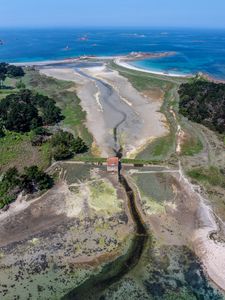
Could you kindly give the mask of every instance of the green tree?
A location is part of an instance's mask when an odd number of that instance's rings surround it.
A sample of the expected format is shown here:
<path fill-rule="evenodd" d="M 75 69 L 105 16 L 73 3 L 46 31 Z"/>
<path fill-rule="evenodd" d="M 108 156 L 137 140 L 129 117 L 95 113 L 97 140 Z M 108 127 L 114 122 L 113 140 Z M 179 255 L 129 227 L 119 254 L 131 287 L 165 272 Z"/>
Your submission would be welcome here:
<path fill-rule="evenodd" d="M 12 77 L 21 77 L 25 75 L 25 74 L 22 67 L 17 66 L 13 65 L 8 65 L 7 68 L 7 76 Z"/>
<path fill-rule="evenodd" d="M 179 107 L 179 112 L 194 122 L 200 123 L 208 127 L 213 130 L 223 133 L 225 132 L 225 84 L 219 83 L 219 84 L 212 82 L 207 81 L 198 76 L 194 79 L 187 83 L 181 85 L 179 91 L 180 98 Z"/>
<path fill-rule="evenodd" d="M 74 153 L 78 154 L 83 153 L 88 151 L 88 148 L 84 141 L 79 137 L 77 137 L 72 143 L 72 149 Z"/>
<path fill-rule="evenodd" d="M 0 138 L 4 137 L 5 136 L 4 127 L 4 123 L 2 119 L 0 117 Z"/>
<path fill-rule="evenodd" d="M 69 147 L 64 144 L 58 144 L 60 145 L 56 145 L 53 149 L 52 154 L 54 158 L 56 161 L 60 160 L 64 160 L 72 157 L 72 153 L 73 154 Z"/>
<path fill-rule="evenodd" d="M 9 186 L 7 187 L 12 188 L 20 184 L 19 173 L 16 167 L 11 167 L 13 168 L 9 168 L 4 175 L 3 178 L 2 182 L 4 182 Z"/>
<path fill-rule="evenodd" d="M 21 176 L 21 188 L 27 192 L 28 193 L 32 193 L 51 188 L 53 185 L 53 180 L 49 175 L 44 172 L 40 170 L 39 170 L 37 166 L 32 166 L 24 169 L 24 172 Z"/>
<path fill-rule="evenodd" d="M 61 110 L 56 106 L 54 101 L 50 98 L 38 94 L 34 95 L 30 90 L 25 89 L 21 89 L 20 91 L 14 94 L 9 95 L 0 101 L 0 117 L 4 122 L 5 128 L 12 131 L 21 132 L 27 132 L 40 126 L 44 123 L 46 125 L 52 125 L 59 122 L 62 119 Z"/>
<path fill-rule="evenodd" d="M 60 122 L 63 118 L 60 108 L 56 106 L 56 104 L 54 100 L 46 96 L 38 94 L 36 94 L 35 97 L 35 102 L 37 106 L 40 110 L 41 111 L 41 115 L 43 122 L 43 124 L 47 125 L 51 125 Z"/>
<path fill-rule="evenodd" d="M 0 70 L 0 90 L 3 86 L 3 83 L 6 78 L 6 76 L 4 72 L 3 74 Z"/>
<path fill-rule="evenodd" d="M 19 77 L 24 76 L 24 72 L 22 68 L 22 67 L 11 65 L 10 65 L 6 63 L 2 62 L 1 64 L 0 62 L 0 88 L 2 87 L 3 83 L 7 76 L 12 77 Z"/>
<path fill-rule="evenodd" d="M 15 167 L 7 170 L 2 179 L 0 182 L 0 208 L 2 208 L 6 205 L 15 200 L 20 191 L 21 191 L 20 186 L 20 179 L 18 171 Z"/>
<path fill-rule="evenodd" d="M 66 131 L 60 130 L 59 130 L 52 136 L 51 143 L 53 147 L 54 147 L 60 144 L 62 144 L 66 146 L 71 147 L 74 140 L 74 137 L 72 133 Z"/>

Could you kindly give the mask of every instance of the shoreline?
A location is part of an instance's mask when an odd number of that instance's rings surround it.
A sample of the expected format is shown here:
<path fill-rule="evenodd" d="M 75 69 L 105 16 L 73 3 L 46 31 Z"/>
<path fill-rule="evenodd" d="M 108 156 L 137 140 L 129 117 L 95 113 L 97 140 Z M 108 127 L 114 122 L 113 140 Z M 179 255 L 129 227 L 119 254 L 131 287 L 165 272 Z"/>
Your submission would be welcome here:
<path fill-rule="evenodd" d="M 80 56 L 62 59 L 60 60 L 32 61 L 34 62 L 25 62 L 9 63 L 17 66 L 30 67 L 34 66 L 41 67 L 52 65 L 69 64 L 85 61 L 100 60 L 113 61 L 117 65 L 131 70 L 143 72 L 157 75 L 181 78 L 189 78 L 193 76 L 193 74 L 179 74 L 163 72 L 153 70 L 149 69 L 141 68 L 136 67 L 128 62 L 135 61 L 150 58 L 157 58 L 164 57 L 172 55 L 176 55 L 176 52 L 171 52 L 151 53 L 133 52 L 127 55 L 105 56 Z"/>
<path fill-rule="evenodd" d="M 157 53 L 157 55 L 153 53 L 151 54 L 135 54 L 137 55 L 131 54 L 127 55 L 107 56 L 80 56 L 71 58 L 67 58 L 58 60 L 57 59 L 53 60 L 36 61 L 30 62 L 22 62 L 8 63 L 12 65 L 24 67 L 36 67 L 55 66 L 65 64 L 70 64 L 78 62 L 99 61 L 113 61 L 117 66 L 125 68 L 131 70 L 145 73 L 154 75 L 171 77 L 178 78 L 192 78 L 198 73 L 194 74 L 190 73 L 191 74 L 184 74 L 180 73 L 180 74 L 168 72 L 158 71 L 150 69 L 134 66 L 128 62 L 142 60 L 146 58 L 157 58 L 172 55 L 174 55 L 174 52 L 165 52 L 163 53 Z M 205 78 L 210 81 L 217 83 L 221 83 L 225 84 L 225 80 L 216 78 L 211 75 L 204 73 L 199 72 Z"/>
<path fill-rule="evenodd" d="M 189 78 L 194 76 L 194 74 L 182 74 L 170 73 L 157 71 L 143 68 L 139 67 L 136 67 L 124 61 L 122 61 L 120 57 L 118 57 L 114 59 L 114 63 L 119 66 L 124 68 L 136 71 L 152 74 L 157 75 L 172 77 L 176 77 Z"/>
<path fill-rule="evenodd" d="M 113 61 L 117 66 L 125 68 L 131 70 L 145 73 L 154 75 L 171 77 L 178 78 L 191 78 L 200 73 L 206 79 L 215 83 L 221 83 L 225 84 L 225 79 L 220 79 L 210 74 L 202 72 L 191 73 L 187 74 L 183 73 L 176 73 L 159 70 L 159 71 L 143 67 L 133 65 L 129 62 L 142 60 L 146 59 L 150 59 L 159 58 L 176 55 L 176 52 L 170 51 L 166 51 L 164 52 L 132 52 L 128 54 L 120 55 L 108 55 L 110 56 L 105 55 L 99 56 L 91 55 L 77 56 L 59 59 L 49 60 L 17 62 L 9 62 L 10 65 L 25 67 L 41 67 L 65 64 L 69 64 L 82 62 L 95 61 L 99 62 L 102 61 Z"/>
<path fill-rule="evenodd" d="M 16 66 L 27 67 L 41 67 L 66 64 L 70 64 L 78 62 L 86 61 L 90 61 L 94 59 L 103 61 L 105 60 L 112 61 L 117 65 L 119 66 L 130 70 L 142 72 L 150 74 L 164 76 L 180 78 L 190 78 L 195 75 L 193 74 L 186 75 L 184 74 L 178 74 L 162 72 L 143 68 L 139 68 L 132 65 L 127 62 L 134 60 L 137 60 L 135 59 L 126 60 L 126 57 L 116 56 L 112 56 L 108 57 L 104 56 L 101 56 L 97 57 L 90 57 L 82 58 L 80 57 L 61 60 L 38 61 L 31 62 L 11 63 L 9 63 Z M 210 79 L 213 80 L 215 79 Z"/>

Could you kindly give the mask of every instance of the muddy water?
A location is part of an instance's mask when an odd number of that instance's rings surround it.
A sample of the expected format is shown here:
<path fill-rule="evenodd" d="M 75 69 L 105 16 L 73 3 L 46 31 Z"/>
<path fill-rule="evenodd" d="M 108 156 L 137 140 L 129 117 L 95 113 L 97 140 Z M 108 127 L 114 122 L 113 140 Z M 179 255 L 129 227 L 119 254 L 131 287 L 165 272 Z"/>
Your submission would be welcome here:
<path fill-rule="evenodd" d="M 147 231 L 141 217 L 136 205 L 135 200 L 134 192 L 133 192 L 124 176 L 120 175 L 120 180 L 126 191 L 128 198 L 128 203 L 131 215 L 134 222 L 136 226 L 136 230 L 130 247 L 128 251 L 125 255 L 120 257 L 114 261 L 106 265 L 98 275 L 94 276 L 94 275 L 80 286 L 78 287 L 62 298 L 66 300 L 71 299 L 77 300 L 88 299 L 99 299 L 106 288 L 110 287 L 112 284 L 117 282 L 121 279 L 135 267 L 139 261 L 144 249 L 148 239 Z"/>

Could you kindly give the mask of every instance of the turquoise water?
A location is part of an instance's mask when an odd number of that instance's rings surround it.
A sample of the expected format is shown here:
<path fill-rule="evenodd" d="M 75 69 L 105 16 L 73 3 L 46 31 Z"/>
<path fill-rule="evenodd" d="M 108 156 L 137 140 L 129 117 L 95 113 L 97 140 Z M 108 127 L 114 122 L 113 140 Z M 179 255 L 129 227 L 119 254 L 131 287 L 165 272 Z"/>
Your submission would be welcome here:
<path fill-rule="evenodd" d="M 61 59 L 82 55 L 113 55 L 126 54 L 135 51 L 152 52 L 171 51 L 175 51 L 178 55 L 157 59 L 149 59 L 135 62 L 134 65 L 140 67 L 158 71 L 187 74 L 201 71 L 217 78 L 225 79 L 225 30 L 180 30 L 176 29 L 172 30 L 158 29 L 107 29 L 109 30 L 97 29 L 93 30 L 87 29 L 23 29 L 15 30 L 9 29 L 0 29 L 0 38 L 3 42 L 0 46 L 0 61 L 15 62 L 26 62 Z"/>

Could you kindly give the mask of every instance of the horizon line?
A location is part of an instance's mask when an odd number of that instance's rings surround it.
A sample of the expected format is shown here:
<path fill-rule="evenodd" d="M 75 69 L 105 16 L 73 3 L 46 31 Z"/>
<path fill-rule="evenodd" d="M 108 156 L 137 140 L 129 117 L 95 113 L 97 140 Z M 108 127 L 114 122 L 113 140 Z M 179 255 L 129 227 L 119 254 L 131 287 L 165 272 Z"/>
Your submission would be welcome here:
<path fill-rule="evenodd" d="M 195 30 L 225 30 L 225 27 L 213 27 L 193 26 L 167 26 L 141 25 L 120 25 L 122 26 L 116 25 L 106 25 L 108 26 L 100 25 L 94 25 L 96 26 L 90 25 L 81 26 L 75 25 L 55 25 L 47 26 L 49 25 L 43 26 L 34 25 L 28 26 L 23 25 L 25 26 L 20 25 L 22 26 L 0 26 L 0 30 L 3 29 L 33 29 L 33 30 L 38 29 L 87 29 L 89 30 L 94 29 L 92 30 L 99 29 L 103 30 L 114 29 L 158 29 L 169 30 L 173 29 L 180 30 L 190 29 Z"/>

